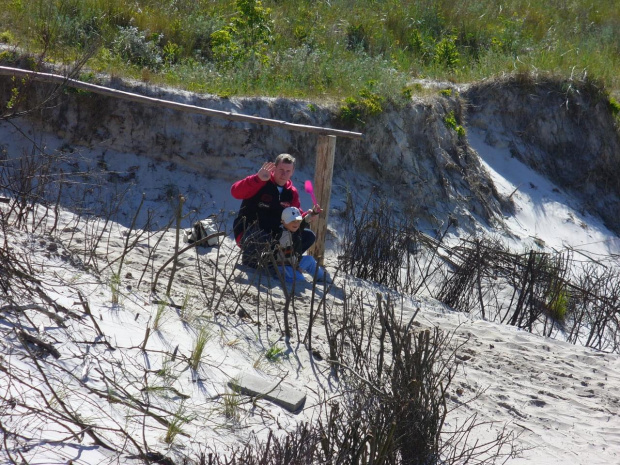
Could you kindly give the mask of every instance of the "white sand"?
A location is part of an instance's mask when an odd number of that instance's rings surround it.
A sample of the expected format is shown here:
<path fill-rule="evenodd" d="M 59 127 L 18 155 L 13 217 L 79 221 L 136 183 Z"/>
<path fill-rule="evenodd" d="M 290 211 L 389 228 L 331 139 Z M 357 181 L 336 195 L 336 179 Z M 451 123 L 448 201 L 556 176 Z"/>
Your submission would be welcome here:
<path fill-rule="evenodd" d="M 177 305 L 189 294 L 188 309 L 182 312 L 167 306 L 158 331 L 151 332 L 145 353 L 141 350 L 147 326 L 152 326 L 158 306 L 151 301 L 162 297 L 168 278 L 160 278 L 158 297 L 150 295 L 149 284 L 157 268 L 148 272 L 140 288 L 135 288 L 155 237 L 143 242 L 128 256 L 122 273 L 120 305 L 112 305 L 109 283 L 72 266 L 49 251 L 49 243 L 42 244 L 39 238 L 22 235 L 12 238 L 16 247 L 29 252 L 49 295 L 68 308 L 83 314 L 76 290 L 82 291 L 106 340 L 117 349 L 111 353 L 103 344 L 86 345 L 78 341 L 101 341 L 90 320 L 67 320 L 67 332 L 40 314 L 29 314 L 63 356 L 46 364 L 67 368 L 65 375 L 52 368 L 58 388 L 88 423 L 131 430 L 140 444 L 144 437 L 153 449 L 168 453 L 198 451 L 205 444 L 213 444 L 220 450 L 245 442 L 252 431 L 264 439 L 268 428 L 292 430 L 297 423 L 316 418 L 321 400 L 338 395 L 338 383 L 329 377 L 329 365 L 324 361 L 312 361 L 306 349 L 293 339 L 289 352 L 276 363 L 264 359 L 265 352 L 273 343 L 286 350 L 273 315 L 269 316 L 272 329 L 238 318 L 233 300 L 222 300 L 217 316 L 210 312 L 202 315 L 206 303 L 195 274 L 196 255 L 187 252 L 172 292 Z M 419 306 L 418 322 L 455 332 L 459 341 L 465 341 L 457 375 L 450 388 L 453 407 L 484 392 L 448 417 L 446 428 L 450 428 L 474 412 L 486 425 L 475 432 L 483 439 L 505 425 L 520 436 L 521 456 L 507 463 L 535 465 L 606 465 L 620 463 L 620 357 L 468 317 L 445 308 L 437 302 L 423 296 L 404 299 L 403 311 L 407 317 Z M 518 213 L 504 222 L 521 241 L 512 240 L 515 247 L 528 247 L 536 237 L 557 250 L 568 245 L 598 257 L 618 252 L 618 238 L 604 228 L 596 218 L 579 214 L 573 201 L 515 160 L 504 150 L 487 147 L 473 131 L 469 136 L 503 193 L 515 192 Z M 163 223 L 169 218 L 173 207 L 161 198 L 167 186 L 175 186 L 188 197 L 188 205 L 199 209 L 197 218 L 223 209 L 229 226 L 239 203 L 229 196 L 230 180 L 202 179 L 194 174 L 169 170 L 132 155 L 106 153 L 107 168 L 124 173 L 131 167 L 136 177 L 119 218 L 123 225 L 111 225 L 108 256 L 118 255 L 124 243 L 123 234 L 138 206 L 141 191 L 146 193 L 147 205 Z M 29 416 L 9 417 L 7 411 L 2 422 L 29 437 L 32 448 L 22 453 L 33 464 L 71 463 L 75 464 L 132 463 L 126 456 L 120 460 L 93 444 L 92 438 L 72 438 L 65 429 Z M 303 412 L 293 415 L 264 400 L 255 403 L 243 398 L 236 423 L 224 416 L 227 383 L 239 370 L 254 368 L 265 374 L 281 376 L 290 385 L 306 390 L 308 396 Z M 154 373 L 165 366 L 178 377 L 164 390 L 149 399 L 166 419 L 180 410 L 192 416 L 170 450 L 163 440 L 167 429 L 149 417 L 144 428 L 137 410 L 111 403 L 87 390 L 94 389 L 124 398 L 121 388 L 141 399 L 145 378 L 150 386 L 164 386 L 164 379 Z M 10 347 L 19 347 L 9 325 L 3 322 L 2 362 L 32 375 L 34 384 L 45 390 L 34 367 Z M 202 253 L 200 259 L 217 263 L 222 275 L 234 273 L 228 257 L 237 253 L 230 235 L 221 246 Z M 198 327 L 207 328 L 211 337 L 197 373 L 193 373 L 182 360 L 192 353 Z M 285 300 L 281 289 L 276 285 L 262 288 L 258 304 L 246 304 L 252 318 L 264 322 L 268 292 L 276 307 Z M 311 305 L 311 289 L 306 284 L 294 302 L 302 331 Z M 0 386 L 6 399 L 8 392 L 29 402 L 41 402 L 32 392 L 13 384 L 9 387 L 5 373 L 0 373 Z M 247 285 L 252 276 L 235 270 L 234 291 L 257 295 L 256 285 Z M 158 267 L 170 256 L 175 235 L 168 232 L 159 250 Z M 372 284 L 349 280 L 347 285 L 366 290 L 371 297 L 382 290 Z M 300 189 L 311 174 L 297 171 L 293 180 Z M 101 432 L 102 438 L 120 447 L 118 434 Z M 301 188 L 302 206 L 311 207 L 309 196 Z M 339 296 L 335 292 L 329 303 L 339 309 Z M 250 173 L 241 170 L 231 173 L 231 180 Z M 75 218 L 66 211 L 62 218 L 68 225 Z M 325 341 L 317 338 L 315 345 L 325 353 Z M 177 347 L 177 359 L 171 362 L 167 356 Z M 63 241 L 66 245 L 70 234 L 63 233 Z M 178 393 L 188 397 L 182 403 Z M 81 235 L 87 226 L 80 223 Z"/>

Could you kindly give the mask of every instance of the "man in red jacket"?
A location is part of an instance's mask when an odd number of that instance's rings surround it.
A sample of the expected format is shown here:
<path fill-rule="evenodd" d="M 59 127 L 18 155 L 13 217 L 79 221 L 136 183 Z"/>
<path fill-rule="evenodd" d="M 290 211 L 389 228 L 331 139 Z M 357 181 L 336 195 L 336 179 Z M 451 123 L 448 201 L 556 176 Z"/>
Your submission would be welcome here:
<path fill-rule="evenodd" d="M 233 230 L 237 243 L 243 250 L 242 263 L 251 266 L 256 266 L 262 251 L 271 250 L 271 245 L 280 228 L 282 211 L 289 206 L 300 208 L 299 194 L 291 180 L 295 167 L 295 158 L 288 154 L 280 154 L 274 162 L 265 162 L 257 173 L 249 176 L 233 184 L 231 188 L 231 193 L 233 197 L 242 201 L 238 215 L 233 224 Z M 302 243 L 303 251 L 307 250 L 316 240 L 316 236 L 309 228 L 303 232 Z M 317 204 L 310 213 L 314 216 L 320 212 L 320 208 Z"/>

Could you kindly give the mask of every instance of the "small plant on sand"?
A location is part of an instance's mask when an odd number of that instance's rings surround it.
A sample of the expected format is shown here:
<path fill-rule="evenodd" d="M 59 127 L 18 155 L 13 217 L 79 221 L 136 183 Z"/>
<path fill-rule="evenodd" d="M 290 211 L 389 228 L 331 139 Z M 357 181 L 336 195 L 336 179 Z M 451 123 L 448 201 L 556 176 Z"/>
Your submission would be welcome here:
<path fill-rule="evenodd" d="M 155 330 L 159 330 L 161 326 L 162 320 L 166 307 L 166 302 L 164 301 L 160 301 L 159 300 L 158 305 L 152 325 L 152 329 Z"/>
<path fill-rule="evenodd" d="M 164 385 L 169 386 L 173 384 L 177 377 L 174 372 L 174 354 L 169 354 L 164 357 L 162 361 L 162 365 L 160 369 L 156 371 L 156 375 L 162 378 Z"/>
<path fill-rule="evenodd" d="M 188 419 L 184 412 L 184 406 L 182 402 L 177 411 L 174 415 L 173 419 L 168 423 L 166 434 L 163 441 L 167 444 L 172 444 L 179 433 L 182 433 L 182 425 L 189 422 L 189 417 Z"/>
<path fill-rule="evenodd" d="M 201 328 L 196 338 L 195 344 L 189 359 L 189 364 L 192 369 L 196 371 L 200 365 L 204 352 L 206 346 L 208 342 L 211 338 L 211 333 L 205 328 Z"/>
<path fill-rule="evenodd" d="M 120 274 L 116 273 L 112 273 L 109 283 L 111 292 L 111 301 L 113 305 L 119 305 L 120 289 L 121 283 Z"/>
<path fill-rule="evenodd" d="M 223 413 L 226 418 L 235 422 L 239 421 L 240 415 L 240 395 L 235 391 L 227 391 L 222 395 L 223 405 Z"/>
<path fill-rule="evenodd" d="M 179 312 L 181 320 L 186 323 L 190 323 L 195 320 L 196 316 L 194 309 L 190 304 L 191 295 L 188 289 L 187 290 L 180 308 Z"/>
<path fill-rule="evenodd" d="M 265 352 L 264 356 L 267 360 L 271 362 L 275 362 L 279 361 L 279 359 L 284 353 L 284 349 L 274 344 Z"/>

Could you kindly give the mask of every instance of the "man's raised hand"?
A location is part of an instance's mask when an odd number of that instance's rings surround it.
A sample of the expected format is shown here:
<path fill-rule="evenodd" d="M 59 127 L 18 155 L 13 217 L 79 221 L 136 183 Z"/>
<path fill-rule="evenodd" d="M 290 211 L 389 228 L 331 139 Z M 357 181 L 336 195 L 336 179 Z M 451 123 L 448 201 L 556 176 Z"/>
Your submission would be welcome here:
<path fill-rule="evenodd" d="M 263 181 L 269 181 L 271 177 L 271 173 L 275 170 L 276 165 L 272 162 L 265 162 L 258 172 L 257 174 L 259 178 Z"/>

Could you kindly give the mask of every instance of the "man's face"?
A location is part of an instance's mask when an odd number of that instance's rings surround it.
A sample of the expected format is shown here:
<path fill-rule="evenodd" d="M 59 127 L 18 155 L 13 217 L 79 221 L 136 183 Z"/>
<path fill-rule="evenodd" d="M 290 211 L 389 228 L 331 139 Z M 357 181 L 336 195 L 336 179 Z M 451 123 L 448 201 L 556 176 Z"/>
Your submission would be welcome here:
<path fill-rule="evenodd" d="M 291 163 L 280 162 L 280 163 L 276 165 L 274 173 L 274 180 L 277 185 L 283 186 L 289 181 L 292 176 L 294 172 L 294 165 Z"/>
<path fill-rule="evenodd" d="M 283 223 L 284 227 L 288 230 L 292 232 L 296 232 L 299 229 L 301 224 L 301 220 L 297 220 L 287 223 Z"/>

